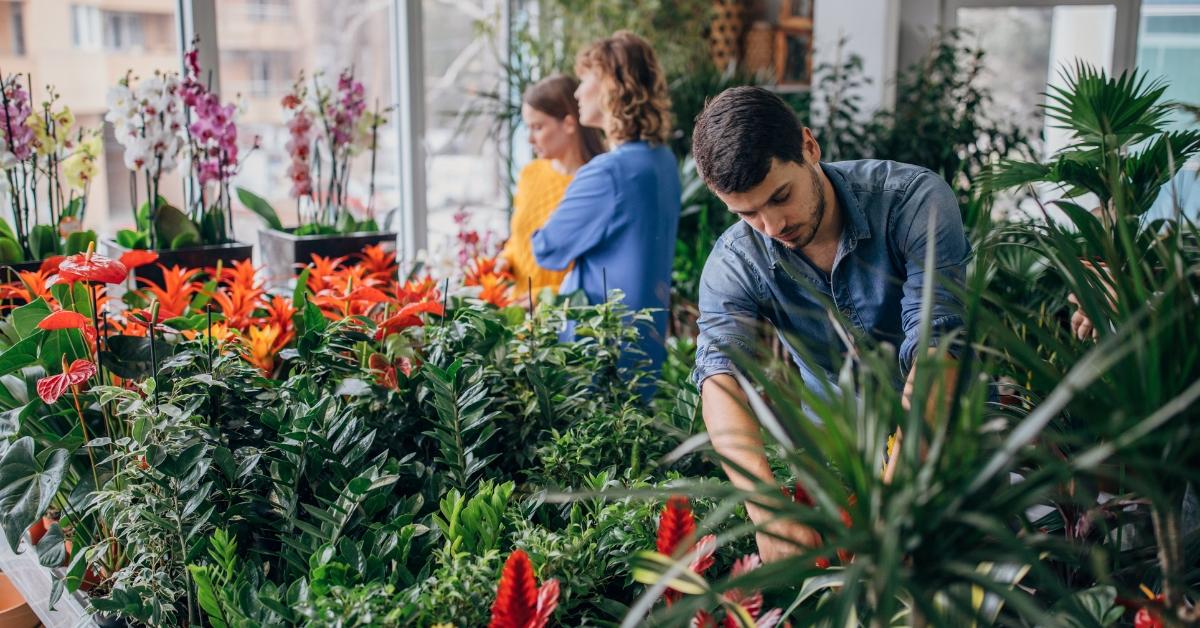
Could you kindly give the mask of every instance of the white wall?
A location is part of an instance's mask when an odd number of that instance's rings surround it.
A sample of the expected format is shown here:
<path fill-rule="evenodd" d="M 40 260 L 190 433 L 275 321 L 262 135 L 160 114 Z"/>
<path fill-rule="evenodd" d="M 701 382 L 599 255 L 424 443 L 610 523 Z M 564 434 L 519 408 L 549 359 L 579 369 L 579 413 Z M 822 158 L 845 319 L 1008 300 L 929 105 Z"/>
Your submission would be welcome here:
<path fill-rule="evenodd" d="M 900 0 L 816 0 L 814 7 L 814 68 L 824 62 L 837 63 L 838 41 L 847 36 L 846 44 L 842 51 L 843 55 L 856 54 L 863 58 L 865 75 L 871 82 L 861 92 L 863 115 L 868 116 L 881 106 L 890 106 L 894 101 L 894 90 L 899 42 Z M 820 93 L 815 91 L 814 98 L 819 99 Z"/>

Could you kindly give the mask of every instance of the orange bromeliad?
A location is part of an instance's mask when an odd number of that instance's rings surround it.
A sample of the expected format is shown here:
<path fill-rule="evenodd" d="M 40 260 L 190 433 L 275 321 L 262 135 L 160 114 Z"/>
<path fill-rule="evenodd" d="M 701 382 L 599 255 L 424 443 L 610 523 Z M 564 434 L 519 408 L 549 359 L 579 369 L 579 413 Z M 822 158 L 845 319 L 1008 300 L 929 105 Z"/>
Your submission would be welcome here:
<path fill-rule="evenodd" d="M 398 270 L 395 252 L 386 251 L 381 243 L 365 247 L 363 251 L 357 256 L 360 260 L 360 265 L 366 270 L 369 277 L 385 283 L 395 281 Z"/>
<path fill-rule="evenodd" d="M 499 308 L 505 308 L 514 301 L 511 297 L 511 284 L 501 276 L 492 274 L 481 276 L 479 285 L 483 288 L 479 293 L 478 298 Z"/>
<path fill-rule="evenodd" d="M 279 350 L 278 341 L 280 340 L 281 332 L 280 328 L 274 325 L 267 325 L 263 327 L 255 326 L 250 327 L 244 340 L 246 352 L 245 357 L 248 362 L 262 370 L 264 374 L 268 376 L 273 372 L 275 365 L 275 358 Z"/>
<path fill-rule="evenodd" d="M 188 312 L 193 296 L 199 292 L 201 288 L 200 282 L 195 281 L 198 271 L 175 266 L 170 268 L 160 265 L 162 270 L 163 284 L 160 286 L 149 280 L 138 276 L 137 281 L 145 285 L 143 292 L 148 291 L 160 304 L 160 310 L 163 318 L 171 318 L 183 315 Z"/>
<path fill-rule="evenodd" d="M 262 289 L 239 283 L 235 283 L 213 292 L 212 299 L 224 316 L 226 323 L 232 328 L 244 331 L 255 322 L 254 314 L 257 309 L 262 306 L 262 297 L 264 293 Z"/>

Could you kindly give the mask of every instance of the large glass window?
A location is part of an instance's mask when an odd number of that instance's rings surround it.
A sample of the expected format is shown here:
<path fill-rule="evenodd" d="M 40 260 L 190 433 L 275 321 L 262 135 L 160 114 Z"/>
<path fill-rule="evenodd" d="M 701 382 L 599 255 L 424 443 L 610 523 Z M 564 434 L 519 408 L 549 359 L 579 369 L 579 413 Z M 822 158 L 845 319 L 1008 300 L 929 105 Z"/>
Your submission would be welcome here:
<path fill-rule="evenodd" d="M 1047 86 L 1062 84 L 1062 71 L 1069 70 L 1078 60 L 1111 71 L 1116 12 L 1114 5 L 1077 6 L 959 8 L 957 12 L 958 25 L 966 31 L 968 41 L 985 52 L 985 70 L 980 80 L 993 94 L 991 115 L 1018 124 L 1039 138 L 1043 156 L 1047 156 L 1065 145 L 1067 139 L 1061 130 L 1045 124 L 1040 107 L 1045 101 Z"/>
<path fill-rule="evenodd" d="M 46 85 L 54 86 L 60 98 L 58 106 L 67 105 L 75 116 L 75 129 L 104 128 L 104 155 L 95 178 L 89 185 L 85 225 L 105 235 L 132 223 L 128 172 L 125 168 L 122 147 L 115 142 L 111 128 L 102 121 L 107 110 L 107 90 L 125 76 L 148 77 L 157 71 L 177 71 L 180 65 L 176 25 L 177 0 L 140 0 L 135 3 L 120 3 L 123 10 L 108 10 L 105 3 L 64 0 L 10 0 L 0 2 L 0 69 L 7 75 L 28 74 L 33 88 L 32 101 L 39 104 L 47 99 Z M 179 177 L 164 179 L 163 193 L 174 202 L 182 196 Z"/>
<path fill-rule="evenodd" d="M 1168 84 L 1165 97 L 1192 106 L 1191 111 L 1177 110 L 1173 116 L 1172 125 L 1175 129 L 1196 128 L 1200 125 L 1200 81 L 1196 81 L 1197 69 L 1200 65 L 1200 0 L 1143 0 L 1138 43 L 1137 66 L 1153 77 L 1163 78 Z M 1168 216 L 1178 209 L 1195 219 L 1200 219 L 1200 163 L 1194 160 L 1180 166 L 1180 171 L 1152 208 L 1151 215 Z"/>
<path fill-rule="evenodd" d="M 484 232 L 507 234 L 508 179 L 502 153 L 507 147 L 506 127 L 485 111 L 495 111 L 485 102 L 489 95 L 499 94 L 504 84 L 500 55 L 503 47 L 495 33 L 503 34 L 503 28 L 496 28 L 503 18 L 506 0 L 427 0 L 422 4 L 426 103 L 426 165 L 429 247 L 433 250 L 450 246 L 459 227 L 454 218 L 455 214 L 464 210 L 469 217 L 469 227 Z M 478 28 L 482 22 L 492 26 L 491 30 Z"/>
<path fill-rule="evenodd" d="M 239 142 L 248 153 L 235 183 L 268 199 L 288 226 L 298 221 L 296 200 L 289 197 L 287 112 L 280 103 L 302 72 L 310 91 L 316 74 L 324 84 L 336 86 L 340 71 L 348 70 L 364 84 L 367 107 L 386 109 L 394 103 L 389 18 L 392 3 L 386 0 L 216 0 L 222 99 L 240 102 Z M 378 130 L 379 148 L 375 165 L 374 195 L 371 199 L 371 164 L 368 152 L 358 156 L 350 169 L 349 202 L 365 210 L 370 205 L 380 221 L 399 205 L 398 147 L 394 127 L 397 115 L 388 115 L 389 125 Z M 235 235 L 243 241 L 256 242 L 259 219 L 245 210 L 235 212 Z M 261 147 L 251 151 L 256 136 Z"/>

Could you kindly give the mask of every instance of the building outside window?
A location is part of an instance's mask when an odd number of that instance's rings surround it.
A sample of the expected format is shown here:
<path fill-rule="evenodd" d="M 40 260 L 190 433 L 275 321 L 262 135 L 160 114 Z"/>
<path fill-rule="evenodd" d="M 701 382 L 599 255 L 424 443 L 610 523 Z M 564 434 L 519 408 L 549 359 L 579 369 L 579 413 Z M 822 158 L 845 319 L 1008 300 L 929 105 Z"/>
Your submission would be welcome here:
<path fill-rule="evenodd" d="M 145 36 L 142 18 L 141 14 L 122 12 L 103 12 L 103 39 L 105 47 L 110 50 L 117 51 L 143 48 L 145 43 Z"/>
<path fill-rule="evenodd" d="M 99 49 L 101 44 L 101 13 L 97 6 L 75 4 L 70 6 L 71 38 L 73 47 L 80 50 L 92 50 Z"/>

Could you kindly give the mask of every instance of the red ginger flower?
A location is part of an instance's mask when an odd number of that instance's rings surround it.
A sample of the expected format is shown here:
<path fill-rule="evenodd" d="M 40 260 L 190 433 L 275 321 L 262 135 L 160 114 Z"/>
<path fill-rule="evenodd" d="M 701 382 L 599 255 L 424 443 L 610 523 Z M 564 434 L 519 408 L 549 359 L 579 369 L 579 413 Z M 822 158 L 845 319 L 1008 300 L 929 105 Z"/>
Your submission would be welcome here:
<path fill-rule="evenodd" d="M 69 367 L 64 362 L 64 369 L 62 373 L 56 375 L 44 377 L 38 380 L 36 387 L 38 394 L 47 405 L 52 404 L 58 400 L 70 386 L 81 384 L 86 381 L 98 371 L 96 365 L 87 359 L 78 359 L 71 363 Z"/>
<path fill-rule="evenodd" d="M 497 595 L 491 610 L 490 628 L 544 628 L 556 608 L 559 594 L 559 585 L 557 580 L 553 579 L 547 581 L 538 589 L 533 568 L 526 553 L 521 550 L 515 550 L 507 559 L 497 589 Z"/>
<path fill-rule="evenodd" d="M 694 551 L 695 555 L 690 565 L 691 570 L 698 575 L 703 573 L 714 563 L 713 554 L 716 548 L 715 535 L 707 535 L 699 539 L 693 546 L 685 548 L 682 544 L 695 536 L 695 522 L 687 497 L 675 496 L 668 499 L 667 504 L 660 515 L 656 546 L 659 553 L 669 556 L 674 556 Z M 669 605 L 683 596 L 680 592 L 668 588 L 663 596 Z"/>

